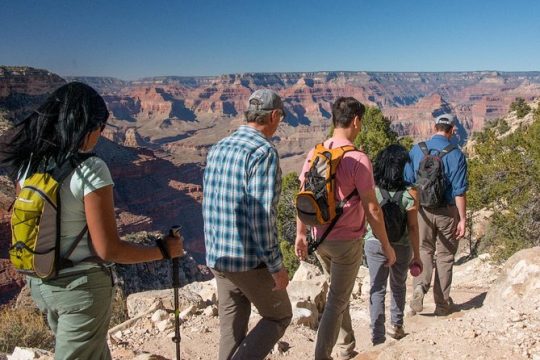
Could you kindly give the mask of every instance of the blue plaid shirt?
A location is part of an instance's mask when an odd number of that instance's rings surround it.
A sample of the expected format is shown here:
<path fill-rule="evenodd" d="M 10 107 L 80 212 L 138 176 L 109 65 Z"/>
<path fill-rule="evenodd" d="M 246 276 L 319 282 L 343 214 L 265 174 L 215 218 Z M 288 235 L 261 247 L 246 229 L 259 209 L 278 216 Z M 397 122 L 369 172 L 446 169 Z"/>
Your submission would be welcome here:
<path fill-rule="evenodd" d="M 265 263 L 271 273 L 278 272 L 282 266 L 282 258 L 278 243 L 276 218 L 277 214 L 277 204 L 281 190 L 281 173 L 277 151 L 262 133 L 252 127 L 244 125 L 231 135 L 214 145 L 208 154 L 203 183 L 203 215 L 207 265 L 220 271 L 237 272 L 251 270 Z"/>

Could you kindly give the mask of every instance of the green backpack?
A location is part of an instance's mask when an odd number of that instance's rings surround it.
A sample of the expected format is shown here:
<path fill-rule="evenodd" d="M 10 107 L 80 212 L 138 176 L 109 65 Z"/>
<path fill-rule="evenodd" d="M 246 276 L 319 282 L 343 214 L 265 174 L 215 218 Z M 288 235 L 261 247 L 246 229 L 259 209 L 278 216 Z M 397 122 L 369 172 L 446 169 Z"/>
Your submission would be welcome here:
<path fill-rule="evenodd" d="M 38 277 L 44 279 L 50 279 L 55 277 L 61 269 L 74 266 L 68 258 L 88 230 L 87 225 L 83 228 L 62 260 L 60 256 L 61 220 L 60 218 L 61 208 L 60 189 L 63 182 L 81 163 L 93 155 L 89 154 L 80 155 L 64 162 L 61 166 L 48 171 L 39 170 L 27 177 L 22 184 L 21 189 L 12 206 L 11 220 L 12 242 L 9 251 L 10 259 L 16 270 L 24 274 Z"/>

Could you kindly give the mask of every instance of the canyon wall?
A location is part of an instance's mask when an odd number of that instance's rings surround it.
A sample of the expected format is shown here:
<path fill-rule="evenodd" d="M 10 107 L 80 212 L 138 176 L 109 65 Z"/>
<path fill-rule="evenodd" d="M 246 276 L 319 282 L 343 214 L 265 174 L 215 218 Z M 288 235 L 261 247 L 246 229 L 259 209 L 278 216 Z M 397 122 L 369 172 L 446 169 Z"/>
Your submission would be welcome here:
<path fill-rule="evenodd" d="M 396 73 L 352 72 L 261 73 L 252 73 L 199 77 L 181 77 L 173 76 L 146 78 L 134 81 L 125 81 L 113 78 L 81 77 L 61 77 L 48 71 L 24 67 L 0 66 L 0 135 L 10 126 L 19 122 L 40 104 L 52 90 L 68 81 L 82 81 L 92 86 L 102 94 L 111 112 L 111 117 L 96 151 L 109 165 L 115 184 L 116 213 L 120 234 L 127 234 L 138 231 L 166 230 L 172 224 L 182 224 L 188 248 L 199 262 L 203 260 L 204 248 L 201 208 L 202 192 L 202 175 L 206 154 L 213 144 L 242 124 L 248 98 L 253 90 L 264 87 L 277 91 L 283 98 L 287 115 L 273 139 L 280 153 L 283 172 L 299 171 L 307 149 L 326 137 L 331 123 L 331 104 L 340 96 L 352 96 L 366 104 L 379 107 L 391 121 L 394 129 L 401 135 L 409 135 L 417 139 L 428 137 L 432 130 L 433 117 L 443 112 L 452 112 L 457 116 L 463 140 L 472 132 L 481 130 L 486 122 L 505 115 L 517 96 L 529 101 L 540 96 L 540 72 L 498 72 L 492 71 L 435 73 L 419 72 Z M 0 169 L 0 258 L 6 259 L 9 241 L 8 208 L 13 198 L 13 189 Z M 11 291 L 19 286 L 20 279 L 2 288 L 3 279 L 16 277 L 3 260 L 0 266 L 0 290 Z"/>

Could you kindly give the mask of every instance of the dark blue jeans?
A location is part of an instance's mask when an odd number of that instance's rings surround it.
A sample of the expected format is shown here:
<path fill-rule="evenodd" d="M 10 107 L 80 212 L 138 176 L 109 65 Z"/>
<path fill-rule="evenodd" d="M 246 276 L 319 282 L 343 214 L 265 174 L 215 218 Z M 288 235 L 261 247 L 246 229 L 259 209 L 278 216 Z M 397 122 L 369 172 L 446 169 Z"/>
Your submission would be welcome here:
<path fill-rule="evenodd" d="M 404 310 L 406 297 L 406 283 L 408 268 L 411 258 L 411 250 L 410 246 L 398 245 L 393 245 L 396 255 L 396 263 L 390 268 L 384 266 L 386 259 L 379 241 L 371 239 L 365 242 L 364 248 L 368 265 L 370 277 L 370 311 L 372 338 L 373 343 L 383 342 L 385 339 L 385 298 L 387 287 L 388 277 L 390 277 L 390 288 L 392 293 L 391 302 L 391 321 L 392 325 L 403 325 Z"/>

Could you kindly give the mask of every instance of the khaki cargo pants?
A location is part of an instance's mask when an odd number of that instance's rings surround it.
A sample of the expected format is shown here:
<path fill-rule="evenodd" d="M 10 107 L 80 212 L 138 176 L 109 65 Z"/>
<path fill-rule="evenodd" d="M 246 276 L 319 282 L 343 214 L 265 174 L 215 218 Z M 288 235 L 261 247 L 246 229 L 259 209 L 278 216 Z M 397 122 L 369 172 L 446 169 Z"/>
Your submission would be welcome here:
<path fill-rule="evenodd" d="M 433 289 L 434 299 L 436 306 L 447 309 L 449 307 L 450 291 L 451 286 L 454 260 L 458 245 L 455 234 L 459 216 L 455 205 L 436 209 L 430 209 L 420 208 L 418 215 L 420 245 L 420 254 L 424 268 L 422 274 L 414 279 L 414 287 L 421 286 L 425 294 L 429 290 L 433 273 L 433 265 L 435 262 L 435 268 Z"/>

